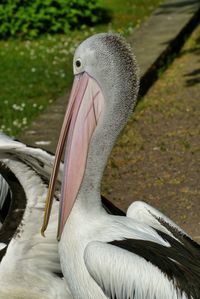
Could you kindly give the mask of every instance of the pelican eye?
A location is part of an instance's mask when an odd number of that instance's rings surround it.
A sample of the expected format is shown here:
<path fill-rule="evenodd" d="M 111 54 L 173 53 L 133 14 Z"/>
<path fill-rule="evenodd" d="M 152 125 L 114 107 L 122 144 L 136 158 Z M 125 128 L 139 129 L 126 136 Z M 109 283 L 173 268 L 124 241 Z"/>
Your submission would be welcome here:
<path fill-rule="evenodd" d="M 77 59 L 75 63 L 77 68 L 80 68 L 82 64 L 81 65 L 81 60 L 79 59 Z"/>

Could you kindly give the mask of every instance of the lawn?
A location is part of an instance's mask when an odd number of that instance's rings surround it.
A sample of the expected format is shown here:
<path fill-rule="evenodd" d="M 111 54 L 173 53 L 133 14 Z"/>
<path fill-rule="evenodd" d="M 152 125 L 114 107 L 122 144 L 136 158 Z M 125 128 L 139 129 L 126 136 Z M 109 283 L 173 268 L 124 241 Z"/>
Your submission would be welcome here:
<path fill-rule="evenodd" d="M 15 136 L 52 102 L 64 93 L 69 88 L 72 81 L 72 69 L 71 64 L 74 51 L 76 47 L 83 39 L 92 34 L 98 32 L 111 30 L 127 35 L 131 33 L 155 8 L 161 1 L 159 0 L 100 0 L 102 7 L 108 9 L 111 19 L 109 23 L 89 28 L 83 26 L 81 30 L 72 32 L 67 35 L 42 36 L 36 40 L 31 40 L 23 41 L 11 39 L 6 41 L 0 41 L 0 130 Z"/>

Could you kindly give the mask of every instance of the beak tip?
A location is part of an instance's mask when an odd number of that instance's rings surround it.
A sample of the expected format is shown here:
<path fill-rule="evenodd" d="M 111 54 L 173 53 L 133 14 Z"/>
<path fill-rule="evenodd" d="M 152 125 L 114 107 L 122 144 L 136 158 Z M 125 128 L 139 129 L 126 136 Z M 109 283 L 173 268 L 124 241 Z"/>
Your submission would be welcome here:
<path fill-rule="evenodd" d="M 57 233 L 57 241 L 59 242 L 61 238 L 61 235 L 59 231 Z"/>
<path fill-rule="evenodd" d="M 40 232 L 42 236 L 42 237 L 46 237 L 45 234 L 45 230 L 42 226 L 42 228 Z"/>

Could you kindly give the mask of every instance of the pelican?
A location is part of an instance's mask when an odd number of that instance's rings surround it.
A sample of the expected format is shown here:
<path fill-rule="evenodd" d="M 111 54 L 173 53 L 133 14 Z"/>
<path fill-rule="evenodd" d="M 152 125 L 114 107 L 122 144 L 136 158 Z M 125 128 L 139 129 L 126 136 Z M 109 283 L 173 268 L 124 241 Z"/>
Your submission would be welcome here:
<path fill-rule="evenodd" d="M 65 145 L 65 157 L 58 230 L 59 252 L 62 270 L 74 299 L 123 299 L 200 299 L 200 246 L 196 243 L 180 228 L 157 210 L 142 202 L 133 203 L 128 210 L 126 217 L 108 214 L 102 206 L 100 194 L 101 179 L 109 155 L 116 139 L 126 122 L 136 103 L 139 85 L 139 79 L 138 70 L 135 58 L 123 38 L 111 33 L 101 33 L 86 39 L 75 51 L 73 66 L 75 78 L 72 90 L 57 147 L 54 168 L 52 173 L 46 205 L 46 212 L 41 232 L 44 233 L 48 223 L 60 160 Z"/>
<path fill-rule="evenodd" d="M 59 260 L 57 248 L 56 236 L 58 201 L 61 194 L 57 191 L 53 205 L 53 215 L 46 239 L 41 237 L 40 232 L 41 223 L 44 211 L 44 207 L 48 183 L 55 156 L 41 149 L 28 146 L 18 141 L 13 140 L 1 132 L 0 134 L 0 219 L 2 227 L 0 228 L 0 299 L 44 298 L 73 299 L 66 284 L 63 280 Z M 102 197 L 102 202 L 108 213 L 123 215 L 123 212 L 116 207 L 110 202 L 106 198 Z M 58 187 L 61 183 L 63 165 L 61 165 L 58 183 Z M 7 212 L 9 216 L 6 218 Z"/>
<path fill-rule="evenodd" d="M 58 201 L 54 200 L 53 207 L 53 215 L 47 235 L 45 239 L 41 237 L 40 230 L 43 217 L 48 178 L 53 163 L 54 157 L 42 150 L 28 147 L 0 133 L 0 171 L 1 175 L 0 184 L 0 203 L 6 207 L 6 202 L 9 193 L 11 197 L 11 206 L 9 210 L 9 222 L 6 217 L 0 231 L 0 299 L 50 299 L 54 298 L 59 299 L 73 299 L 67 286 L 63 279 L 58 255 L 57 244 L 55 241 L 57 222 L 57 217 Z"/>

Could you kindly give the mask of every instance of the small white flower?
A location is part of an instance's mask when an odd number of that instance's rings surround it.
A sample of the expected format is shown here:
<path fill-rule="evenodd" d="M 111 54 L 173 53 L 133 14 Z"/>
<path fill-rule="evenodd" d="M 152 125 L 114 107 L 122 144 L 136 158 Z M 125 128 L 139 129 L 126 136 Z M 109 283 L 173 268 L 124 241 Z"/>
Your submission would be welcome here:
<path fill-rule="evenodd" d="M 20 128 L 22 124 L 20 123 L 18 119 L 16 119 L 13 121 L 13 125 L 18 128 Z"/>
<path fill-rule="evenodd" d="M 20 110 L 20 106 L 16 105 L 18 104 L 13 104 L 12 106 L 13 110 L 17 111 Z"/>
<path fill-rule="evenodd" d="M 27 118 L 25 116 L 22 120 L 22 124 L 25 125 L 27 124 Z"/>
<path fill-rule="evenodd" d="M 60 53 L 63 54 L 68 55 L 69 54 L 68 50 L 64 49 L 61 49 Z"/>
<path fill-rule="evenodd" d="M 73 48 L 72 46 L 69 50 L 70 53 L 73 54 L 75 50 L 74 46 Z"/>
<path fill-rule="evenodd" d="M 64 78 L 66 76 L 65 73 L 61 73 L 60 76 L 62 78 Z"/>

